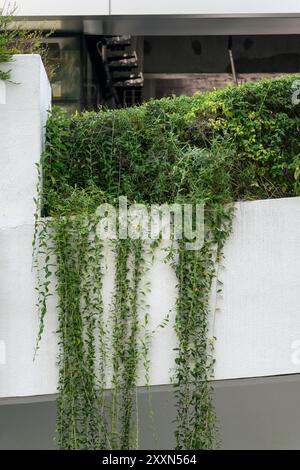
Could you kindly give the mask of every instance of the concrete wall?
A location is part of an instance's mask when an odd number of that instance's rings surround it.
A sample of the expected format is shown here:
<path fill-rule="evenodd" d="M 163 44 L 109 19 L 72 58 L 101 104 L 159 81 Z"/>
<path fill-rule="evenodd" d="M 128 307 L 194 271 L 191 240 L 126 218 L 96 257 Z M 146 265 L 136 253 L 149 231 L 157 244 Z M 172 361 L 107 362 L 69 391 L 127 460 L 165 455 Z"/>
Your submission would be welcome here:
<path fill-rule="evenodd" d="M 300 198 L 237 203 L 233 234 L 226 245 L 224 261 L 218 270 L 218 281 L 214 287 L 211 298 L 211 335 L 218 338 L 216 345 L 216 380 L 298 373 L 300 368 L 299 360 L 300 340 Z M 6 84 L 0 108 L 0 161 L 2 170 L 0 177 L 0 344 L 5 348 L 6 356 L 0 365 L 0 397 L 23 397 L 56 393 L 57 380 L 56 359 L 57 351 L 55 297 L 51 301 L 51 306 L 39 355 L 34 363 L 33 357 L 38 325 L 35 290 L 35 276 L 31 268 L 31 244 L 33 236 L 33 218 L 36 175 L 34 165 L 39 159 L 42 147 L 42 131 L 50 101 L 50 89 L 39 56 L 20 56 L 11 64 L 13 83 Z M 154 336 L 151 351 L 151 381 L 153 385 L 169 384 L 171 371 L 174 365 L 174 350 L 176 340 L 173 328 L 176 293 L 176 280 L 171 267 L 161 261 L 164 253 L 160 250 L 149 273 L 149 278 L 152 288 L 148 298 L 151 320 L 150 328 L 155 329 L 170 311 L 170 322 L 166 329 L 158 330 Z M 108 314 L 113 284 L 113 260 L 111 251 L 107 247 L 104 295 L 105 310 Z M 215 295 L 221 281 L 224 285 L 223 296 Z M 143 385 L 143 375 L 139 385 Z"/>
<path fill-rule="evenodd" d="M 284 3 L 280 0 L 255 0 L 246 3 L 239 0 L 213 0 L 209 1 L 191 0 L 163 0 L 159 1 L 139 0 L 131 0 L 127 2 L 123 0 L 71 0 L 60 1 L 55 0 L 15 0 L 18 7 L 17 13 L 20 17 L 29 19 L 35 27 L 42 27 L 59 31 L 83 31 L 88 34 L 111 35 L 129 34 L 136 35 L 162 35 L 182 36 L 198 35 L 207 36 L 226 35 L 272 34 L 299 34 L 300 12 L 300 5 L 298 0 L 288 0 Z M 0 0 L 0 8 L 5 1 Z M 152 15 L 157 15 L 154 22 Z"/>
<path fill-rule="evenodd" d="M 166 74 L 191 73 L 195 74 L 216 73 L 228 73 L 232 77 L 228 51 L 228 36 L 209 36 L 187 36 L 144 36 L 144 45 L 143 66 L 145 74 Z M 246 73 L 274 73 L 281 72 L 298 73 L 300 66 L 299 36 L 263 36 L 238 36 L 233 38 L 232 47 L 236 70 L 237 74 Z"/>

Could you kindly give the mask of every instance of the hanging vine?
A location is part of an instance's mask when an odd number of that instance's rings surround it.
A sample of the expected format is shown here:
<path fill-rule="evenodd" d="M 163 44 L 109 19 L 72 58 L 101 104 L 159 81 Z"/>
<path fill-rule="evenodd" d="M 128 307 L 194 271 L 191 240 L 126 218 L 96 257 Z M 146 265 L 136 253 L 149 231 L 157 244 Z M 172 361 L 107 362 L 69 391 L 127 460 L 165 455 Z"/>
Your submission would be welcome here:
<path fill-rule="evenodd" d="M 212 383 L 214 370 L 213 343 L 210 337 L 209 312 L 209 298 L 213 280 L 216 274 L 216 266 L 222 258 L 222 248 L 230 232 L 233 213 L 233 206 L 224 207 L 216 221 L 217 208 L 213 208 L 213 221 L 206 234 L 206 242 L 200 251 L 190 251 L 185 249 L 185 243 L 180 243 L 177 255 L 179 260 L 173 264 L 178 280 L 177 314 L 175 324 L 175 329 L 178 339 L 178 349 L 176 362 L 175 393 L 177 404 L 177 413 L 176 446 L 177 450 L 186 449 L 215 449 L 218 445 L 218 426 L 213 401 L 213 390 Z M 209 213 L 206 218 L 210 218 Z"/>
<path fill-rule="evenodd" d="M 222 91 L 188 97 L 151 101 L 138 108 L 69 115 L 56 108 L 49 117 L 43 159 L 43 186 L 40 190 L 38 205 L 42 213 L 37 216 L 35 246 L 35 265 L 37 269 L 40 315 L 41 322 L 39 340 L 42 336 L 49 297 L 52 291 L 51 281 L 55 278 L 58 298 L 59 386 L 57 429 L 57 442 L 61 449 L 129 449 L 139 447 L 139 429 L 137 387 L 140 368 L 144 368 L 145 382 L 149 386 L 151 334 L 149 330 L 149 313 L 145 305 L 146 286 L 144 279 L 148 266 L 149 247 L 141 240 L 118 240 L 114 242 L 115 268 L 113 299 L 109 318 L 105 318 L 103 299 L 104 248 L 97 232 L 96 208 L 103 202 L 116 206 L 119 195 L 127 196 L 129 203 L 156 204 L 205 204 L 205 235 L 203 247 L 195 251 L 187 250 L 184 238 L 168 252 L 167 258 L 176 273 L 178 287 L 175 326 L 178 343 L 174 380 L 177 413 L 175 439 L 177 449 L 214 449 L 218 443 L 218 427 L 213 402 L 213 340 L 210 332 L 209 297 L 217 265 L 221 261 L 224 244 L 230 234 L 234 212 L 233 201 L 299 195 L 299 139 L 300 115 L 299 108 L 291 105 L 291 86 L 295 77 L 281 79 L 227 88 Z M 111 386 L 111 397 L 105 392 Z M 150 252 L 160 244 L 156 241 Z"/>
<path fill-rule="evenodd" d="M 60 374 L 57 429 L 60 448 L 69 449 L 90 449 L 106 448 L 107 432 L 105 421 L 105 417 L 101 412 L 104 406 L 103 387 L 97 388 L 97 371 L 102 379 L 105 366 L 105 356 L 102 336 L 104 328 L 102 315 L 103 311 L 101 291 L 101 245 L 95 234 L 94 228 L 80 217 L 72 219 L 67 217 L 56 221 L 54 229 L 54 242 L 57 265 L 56 277 L 58 285 L 59 309 L 59 325 L 58 330 L 60 351 L 59 362 L 59 370 Z M 95 361 L 96 348 L 95 343 L 95 334 L 97 325 L 101 333 L 101 351 L 97 358 L 97 365 Z"/>

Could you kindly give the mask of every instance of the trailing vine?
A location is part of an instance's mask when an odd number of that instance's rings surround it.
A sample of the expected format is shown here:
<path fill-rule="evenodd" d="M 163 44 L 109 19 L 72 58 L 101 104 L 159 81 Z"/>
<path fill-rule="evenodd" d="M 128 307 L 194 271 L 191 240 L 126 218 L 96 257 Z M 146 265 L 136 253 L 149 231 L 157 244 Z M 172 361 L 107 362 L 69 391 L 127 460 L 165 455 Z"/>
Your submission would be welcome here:
<path fill-rule="evenodd" d="M 112 429 L 113 448 L 120 449 L 137 448 L 138 438 L 135 417 L 137 413 L 136 394 L 136 386 L 139 361 L 139 347 L 138 340 L 140 329 L 138 311 L 140 291 L 140 283 L 142 275 L 143 263 L 142 253 L 143 249 L 141 241 L 130 242 L 126 240 L 121 240 L 117 243 L 116 252 L 117 264 L 116 268 L 115 293 L 113 315 L 113 368 Z M 128 275 L 131 270 L 131 279 Z"/>
<path fill-rule="evenodd" d="M 151 257 L 159 243 L 159 239 L 149 248 L 143 240 L 120 239 L 113 242 L 115 259 L 113 299 L 109 318 L 105 318 L 103 300 L 104 248 L 97 231 L 99 220 L 96 210 L 100 204 L 109 202 L 117 208 L 119 196 L 127 196 L 128 203 L 157 204 L 205 204 L 205 236 L 202 248 L 194 251 L 187 249 L 184 239 L 172 245 L 165 257 L 176 273 L 178 293 L 174 326 L 178 341 L 174 379 L 177 413 L 175 438 L 177 449 L 212 449 L 218 446 L 218 425 L 213 403 L 214 338 L 210 338 L 209 297 L 217 266 L 221 262 L 224 245 L 231 231 L 235 200 L 300 196 L 300 148 L 299 144 L 300 110 L 291 104 L 292 77 L 227 88 L 217 92 L 150 102 L 136 108 L 69 115 L 56 108 L 49 117 L 46 133 L 46 146 L 42 161 L 43 185 L 39 192 L 38 206 L 42 209 L 36 223 L 35 264 L 39 273 L 38 284 L 41 325 L 39 339 L 42 335 L 52 279 L 56 279 L 56 292 L 58 296 L 59 386 L 57 437 L 59 447 L 65 449 L 129 449 L 139 447 L 139 429 L 137 387 L 140 370 L 144 369 L 145 382 L 149 387 L 150 375 L 149 351 L 151 346 L 150 319 L 145 300 L 147 288 L 145 279 Z M 111 395 L 105 392 L 111 386 Z"/>
<path fill-rule="evenodd" d="M 178 282 L 177 314 L 175 324 L 175 329 L 179 342 L 176 362 L 175 393 L 177 404 L 177 410 L 176 449 L 215 449 L 218 445 L 217 421 L 213 403 L 213 389 L 212 384 L 214 369 L 213 344 L 209 339 L 209 298 L 213 280 L 216 274 L 216 266 L 222 259 L 222 249 L 231 229 L 233 210 L 232 206 L 226 206 L 221 212 L 206 233 L 206 242 L 200 251 L 190 251 L 185 249 L 184 243 L 179 244 L 178 259 L 174 264 Z M 214 207 L 213 218 L 215 219 L 218 210 Z M 208 213 L 207 219 L 211 218 Z"/>

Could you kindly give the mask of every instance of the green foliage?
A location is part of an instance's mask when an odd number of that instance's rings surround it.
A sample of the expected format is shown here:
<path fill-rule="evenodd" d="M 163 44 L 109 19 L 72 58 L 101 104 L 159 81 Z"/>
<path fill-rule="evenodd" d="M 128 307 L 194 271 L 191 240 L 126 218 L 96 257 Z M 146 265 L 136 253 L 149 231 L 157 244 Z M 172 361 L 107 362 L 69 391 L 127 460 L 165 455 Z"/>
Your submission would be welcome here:
<path fill-rule="evenodd" d="M 138 339 L 140 328 L 138 313 L 140 290 L 140 284 L 143 266 L 143 251 L 142 242 L 139 240 L 132 243 L 128 240 L 119 240 L 116 247 L 116 257 L 117 261 L 116 272 L 115 294 L 113 312 L 113 386 L 112 409 L 112 446 L 116 449 L 129 449 L 138 447 L 138 438 L 136 425 L 134 419 L 137 413 L 136 392 L 137 369 L 139 364 L 139 348 Z M 132 270 L 132 277 L 128 274 Z"/>
<path fill-rule="evenodd" d="M 56 265 L 57 291 L 59 295 L 60 389 L 58 427 L 58 440 L 61 448 L 132 448 L 138 446 L 138 423 L 136 393 L 138 369 L 144 364 L 146 382 L 149 382 L 149 349 L 152 335 L 148 332 L 149 314 L 143 302 L 145 287 L 142 282 L 147 266 L 147 249 L 141 241 L 119 240 L 115 245 L 116 258 L 114 298 L 110 328 L 103 318 L 101 258 L 102 246 L 96 235 L 95 209 L 103 202 L 116 203 L 118 196 L 125 195 L 129 201 L 148 204 L 179 203 L 205 203 L 205 243 L 200 251 L 186 251 L 184 240 L 168 252 L 167 258 L 173 266 L 178 280 L 177 313 L 175 323 L 178 345 L 174 383 L 177 401 L 177 419 L 176 444 L 178 449 L 211 449 L 217 446 L 217 424 L 212 400 L 213 342 L 209 337 L 208 300 L 217 265 L 221 262 L 223 246 L 231 231 L 234 201 L 300 195 L 300 134 L 300 108 L 291 104 L 292 84 L 296 76 L 227 88 L 213 93 L 150 102 L 136 108 L 69 115 L 55 108 L 48 120 L 43 161 L 43 184 L 38 205 L 46 219 L 37 217 L 37 233 L 36 266 L 41 255 L 46 259 L 39 269 L 39 299 L 41 319 L 41 335 L 49 296 L 52 265 Z M 113 389 L 111 403 L 105 403 L 106 373 L 110 361 L 112 365 Z M 145 310 L 143 323 L 137 313 L 142 305 Z"/>
<path fill-rule="evenodd" d="M 51 163 L 51 171 L 46 171 L 47 187 L 52 188 L 62 197 L 67 186 L 85 188 L 92 183 L 114 197 L 125 193 L 130 200 L 141 202 L 174 202 L 179 195 L 186 199 L 195 194 L 195 187 L 190 187 L 190 178 L 194 186 L 197 175 L 198 153 L 203 161 L 211 148 L 216 159 L 219 148 L 232 149 L 230 158 L 233 172 L 231 195 L 235 200 L 288 196 L 299 194 L 299 143 L 300 113 L 299 106 L 293 106 L 291 101 L 292 83 L 297 77 L 289 77 L 228 88 L 224 90 L 206 94 L 150 102 L 138 108 L 79 114 L 70 117 L 56 110 L 50 118 L 48 126 L 46 164 Z M 216 139 L 220 146 L 216 152 Z M 218 188 L 211 188 L 218 195 Z"/>

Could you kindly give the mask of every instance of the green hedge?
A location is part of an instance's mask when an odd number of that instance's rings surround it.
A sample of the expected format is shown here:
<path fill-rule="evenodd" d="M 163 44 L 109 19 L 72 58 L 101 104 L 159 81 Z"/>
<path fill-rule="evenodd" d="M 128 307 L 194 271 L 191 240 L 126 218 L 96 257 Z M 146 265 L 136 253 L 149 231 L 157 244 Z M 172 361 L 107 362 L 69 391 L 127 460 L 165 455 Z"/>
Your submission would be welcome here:
<path fill-rule="evenodd" d="M 245 84 L 238 87 L 230 86 L 221 91 L 149 102 L 140 107 L 117 110 L 103 110 L 70 116 L 56 108 L 48 119 L 46 147 L 44 158 L 46 194 L 51 198 L 47 203 L 47 211 L 54 211 L 59 207 L 57 196 L 62 197 L 64 207 L 72 188 L 89 190 L 93 187 L 101 188 L 108 198 L 126 194 L 130 200 L 141 202 L 158 202 L 173 201 L 179 197 L 206 198 L 208 192 L 215 197 L 223 191 L 225 173 L 226 185 L 230 184 L 230 194 L 222 195 L 235 200 L 292 196 L 299 195 L 300 189 L 299 155 L 300 151 L 300 107 L 292 104 L 292 83 L 297 77 L 290 77 Z M 216 178 L 207 185 L 202 183 L 206 177 L 207 167 L 218 164 L 219 159 L 223 166 L 216 171 Z"/>

